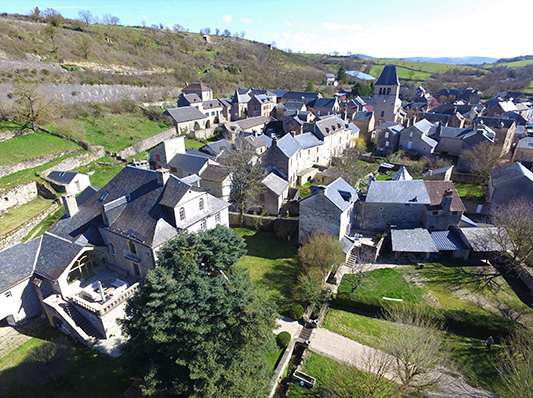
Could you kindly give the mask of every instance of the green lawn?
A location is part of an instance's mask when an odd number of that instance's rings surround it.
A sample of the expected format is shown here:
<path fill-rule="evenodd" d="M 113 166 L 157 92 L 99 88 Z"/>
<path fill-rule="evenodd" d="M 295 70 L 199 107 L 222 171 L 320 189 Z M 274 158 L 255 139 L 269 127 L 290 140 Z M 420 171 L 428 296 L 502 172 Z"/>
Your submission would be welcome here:
<path fill-rule="evenodd" d="M 459 335 L 448 332 L 443 332 L 446 345 L 452 355 L 453 367 L 462 373 L 470 384 L 497 393 L 501 387 L 496 372 L 498 353 L 501 348 L 496 343 L 493 347 L 493 353 L 487 354 L 484 341 L 482 339 Z M 374 318 L 338 309 L 331 308 L 328 312 L 324 325 L 325 328 L 351 339 L 367 345 L 377 347 L 379 338 L 389 325 L 389 321 Z"/>
<path fill-rule="evenodd" d="M 185 139 L 185 146 L 187 150 L 189 148 L 198 149 L 204 146 L 205 144 L 197 140 L 193 139 Z"/>
<path fill-rule="evenodd" d="M 285 350 L 280 348 L 273 352 L 268 352 L 265 354 L 265 358 L 269 364 L 270 370 L 274 371 L 279 360 L 283 354 Z"/>
<path fill-rule="evenodd" d="M 404 273 L 409 273 L 409 268 L 385 268 L 363 273 L 363 282 L 352 294 L 353 296 L 368 297 L 375 297 L 380 298 L 385 297 L 397 299 L 413 303 L 419 303 L 423 301 L 426 291 L 424 288 L 417 286 L 413 283 L 408 283 L 404 277 Z M 345 275 L 339 287 L 339 292 L 351 292 L 352 285 L 349 281 L 357 281 L 359 275 Z"/>
<path fill-rule="evenodd" d="M 47 340 L 61 335 L 55 328 L 48 327 L 7 355 L 0 359 L 0 391 L 7 396 L 22 398 L 31 398 L 45 396 L 52 396 L 58 398 L 69 398 L 73 397 L 84 398 L 98 397 L 103 398 L 112 398 L 121 397 L 132 381 L 122 369 L 122 358 L 114 358 L 73 342 L 74 357 L 66 374 L 61 377 L 58 382 L 40 386 L 32 385 L 29 380 L 20 380 L 17 375 L 17 366 L 24 358 L 29 348 L 38 346 Z"/>
<path fill-rule="evenodd" d="M 65 214 L 64 206 L 60 206 L 57 211 L 49 215 L 35 227 L 29 233 L 22 241 L 25 242 L 31 238 L 32 239 L 36 238 L 42 235 L 57 221 Z"/>
<path fill-rule="evenodd" d="M 479 185 L 462 183 L 453 183 L 459 195 L 462 200 L 467 200 L 483 202 L 486 200 L 486 196 L 488 192 L 488 187 L 483 185 Z"/>
<path fill-rule="evenodd" d="M 6 141 L 0 142 L 0 166 L 4 166 L 10 164 L 54 153 L 82 148 L 70 140 L 66 140 L 38 130 L 37 132 L 23 136 L 14 137 Z"/>
<path fill-rule="evenodd" d="M 340 395 L 342 396 L 365 397 L 371 395 L 366 395 L 364 386 L 366 377 L 368 377 L 366 373 L 355 368 L 335 361 L 331 359 L 321 355 L 313 353 L 304 363 L 302 368 L 304 373 L 316 378 L 317 382 L 315 388 L 311 390 L 294 383 L 291 385 L 288 397 L 292 398 L 309 397 L 317 397 L 316 393 L 319 388 L 335 389 L 340 392 L 348 393 L 351 395 Z M 382 392 L 388 391 L 390 397 L 394 396 L 394 390 L 395 384 L 392 382 L 386 382 L 388 389 Z"/>
<path fill-rule="evenodd" d="M 300 187 L 300 195 L 302 198 L 305 197 L 310 194 L 310 188 L 312 184 L 313 183 L 309 181 Z"/>
<path fill-rule="evenodd" d="M 0 124 L 0 133 L 2 133 L 12 131 L 22 131 L 31 130 L 31 124 L 21 123 L 13 121 L 1 121 Z"/>
<path fill-rule="evenodd" d="M 391 175 L 383 174 L 379 174 L 376 178 L 377 181 L 384 181 L 391 180 Z"/>
<path fill-rule="evenodd" d="M 119 173 L 124 167 L 124 163 L 118 162 L 114 158 L 104 157 L 106 158 L 101 158 L 87 166 L 83 166 L 73 170 L 85 173 L 91 173 L 90 178 L 91 185 L 96 187 L 101 188 L 105 185 Z"/>
<path fill-rule="evenodd" d="M 234 229 L 244 238 L 247 246 L 247 254 L 237 264 L 249 269 L 253 281 L 261 292 L 273 300 L 282 308 L 291 302 L 292 293 L 299 273 L 299 268 L 295 263 L 294 258 L 297 252 L 297 247 L 289 244 L 285 241 L 278 239 L 273 232 L 267 231 L 258 231 L 241 228 Z"/>
<path fill-rule="evenodd" d="M 52 204 L 53 200 L 43 198 L 39 196 L 38 197 L 29 202 L 7 212 L 0 218 L 0 230 L 3 235 L 13 230 L 22 225 L 35 216 L 49 208 Z"/>

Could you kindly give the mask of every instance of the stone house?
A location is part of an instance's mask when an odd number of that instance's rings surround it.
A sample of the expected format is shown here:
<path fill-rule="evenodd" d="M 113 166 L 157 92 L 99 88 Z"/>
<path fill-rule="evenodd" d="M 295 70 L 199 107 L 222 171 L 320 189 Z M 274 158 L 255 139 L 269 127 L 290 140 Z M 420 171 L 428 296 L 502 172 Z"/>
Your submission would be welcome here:
<path fill-rule="evenodd" d="M 326 73 L 325 76 L 325 85 L 329 86 L 331 85 L 335 85 L 336 87 L 336 77 L 334 74 L 330 73 Z"/>
<path fill-rule="evenodd" d="M 392 226 L 407 228 L 421 227 L 432 230 L 446 230 L 453 226 L 457 226 L 465 210 L 464 206 L 451 182 L 447 181 L 405 180 L 401 181 L 371 181 L 367 195 L 358 218 L 361 222 L 361 229 L 375 231 L 383 231 Z"/>
<path fill-rule="evenodd" d="M 308 110 L 312 112 L 316 117 L 338 114 L 340 113 L 340 105 L 337 97 L 333 98 L 319 98 L 308 103 L 307 106 Z"/>
<path fill-rule="evenodd" d="M 228 203 L 209 194 L 205 190 L 196 188 L 171 175 L 165 170 L 154 171 L 127 166 L 114 178 L 99 191 L 93 190 L 81 200 L 82 196 L 65 195 L 63 199 L 67 214 L 57 222 L 40 238 L 17 246 L 18 258 L 13 262 L 12 249 L 0 252 L 0 266 L 3 275 L 6 270 L 20 270 L 18 277 L 22 282 L 29 274 L 25 270 L 31 268 L 31 284 L 38 298 L 28 297 L 36 305 L 42 307 L 51 324 L 58 327 L 76 339 L 90 346 L 100 339 L 108 339 L 118 332 L 117 319 L 123 317 L 126 300 L 133 295 L 148 272 L 154 268 L 158 251 L 163 244 L 183 231 L 192 232 L 214 228 L 217 224 L 228 225 Z M 13 275 L 11 281 L 18 279 Z"/>
<path fill-rule="evenodd" d="M 164 113 L 172 118 L 176 129 L 176 134 L 179 135 L 200 129 L 205 129 L 207 122 L 209 119 L 205 114 L 193 106 L 186 106 L 177 108 L 167 109 Z"/>
<path fill-rule="evenodd" d="M 176 154 L 180 153 L 182 154 L 186 153 L 185 140 L 183 136 L 179 136 L 168 140 L 165 140 L 161 142 L 148 151 L 150 168 L 153 170 L 159 169 L 163 167 L 167 167 L 168 163 Z"/>
<path fill-rule="evenodd" d="M 201 83 L 191 83 L 186 86 L 186 87 L 182 89 L 182 93 L 185 94 L 195 94 L 203 101 L 213 100 L 213 94 L 211 89 L 207 86 Z"/>
<path fill-rule="evenodd" d="M 266 124 L 271 120 L 265 116 L 257 116 L 226 123 L 224 126 L 225 131 L 224 134 L 226 139 L 232 142 L 234 142 L 240 134 L 246 132 L 251 133 L 254 135 L 258 135 L 262 134 Z"/>
<path fill-rule="evenodd" d="M 516 121 L 513 119 L 506 119 L 491 117 L 479 117 L 474 119 L 472 123 L 476 129 L 481 126 L 488 126 L 495 134 L 495 145 L 499 148 L 501 148 L 501 157 L 505 157 L 510 152 L 516 129 Z"/>
<path fill-rule="evenodd" d="M 415 151 L 424 156 L 428 156 L 433 153 L 438 142 L 429 136 L 436 134 L 437 126 L 423 119 L 409 127 L 402 130 L 398 146 L 398 149 Z"/>
<path fill-rule="evenodd" d="M 499 169 L 492 170 L 488 187 L 489 193 L 490 210 L 494 211 L 514 200 L 522 200 L 533 201 L 533 173 L 520 163 L 514 163 L 510 165 Z"/>
<path fill-rule="evenodd" d="M 395 65 L 387 65 L 383 70 L 374 87 L 373 106 L 373 110 L 377 123 L 388 122 L 393 122 L 402 124 L 406 115 L 402 108 L 402 102 L 399 97 L 400 85 L 397 74 Z"/>
<path fill-rule="evenodd" d="M 48 174 L 47 179 L 55 190 L 59 192 L 64 192 L 68 194 L 77 194 L 85 189 L 90 186 L 90 176 L 84 173 L 69 171 L 58 171 L 54 170 Z"/>
<path fill-rule="evenodd" d="M 323 141 L 329 153 L 328 165 L 332 157 L 340 156 L 346 148 L 350 148 L 354 147 L 356 143 L 355 141 L 361 132 L 357 131 L 357 137 L 353 136 L 353 132 L 348 123 L 347 123 L 339 117 L 335 115 L 321 117 L 312 125 L 310 131 Z"/>
<path fill-rule="evenodd" d="M 513 156 L 513 162 L 533 162 L 533 137 L 524 137 L 519 139 L 517 143 Z"/>
<path fill-rule="evenodd" d="M 249 94 L 249 89 L 238 88 L 235 91 L 231 101 L 231 115 L 230 120 L 234 121 L 248 117 L 248 103 L 252 97 Z"/>
<path fill-rule="evenodd" d="M 326 186 L 312 186 L 310 194 L 304 198 L 300 200 L 299 229 L 299 243 L 304 244 L 310 235 L 322 232 L 335 236 L 340 240 L 351 231 L 353 209 L 358 197 L 357 191 L 341 178 L 339 178 Z"/>
<path fill-rule="evenodd" d="M 288 102 L 302 102 L 306 104 L 306 105 L 315 100 L 322 97 L 321 93 L 313 92 L 304 92 L 290 91 L 286 91 L 281 97 L 279 101 L 283 103 Z"/>
<path fill-rule="evenodd" d="M 269 117 L 273 116 L 275 110 L 276 104 L 275 96 L 269 96 L 265 94 L 260 94 L 256 95 L 252 95 L 249 101 L 247 106 L 248 112 L 248 117 L 264 116 Z"/>
<path fill-rule="evenodd" d="M 287 134 L 278 140 L 273 140 L 271 145 L 268 149 L 264 156 L 264 166 L 270 171 L 274 171 L 279 175 L 289 182 L 290 186 L 296 186 L 298 174 L 300 170 L 299 165 L 300 152 L 301 148 L 299 144 L 291 134 Z"/>
<path fill-rule="evenodd" d="M 394 153 L 398 150 L 399 141 L 401 132 L 403 130 L 403 126 L 400 124 L 392 122 L 385 122 L 375 128 L 373 135 L 374 135 L 374 140 L 376 147 L 376 152 L 386 155 Z"/>
<path fill-rule="evenodd" d="M 360 130 L 360 136 L 364 138 L 368 144 L 372 139 L 371 134 L 375 126 L 375 122 L 374 113 L 370 111 L 359 111 L 353 117 L 352 121 Z"/>
<path fill-rule="evenodd" d="M 289 182 L 271 172 L 261 181 L 261 188 L 257 198 L 252 208 L 252 210 L 261 212 L 264 211 L 270 215 L 278 215 L 281 208 L 285 200 L 287 199 L 289 190 Z"/>
<path fill-rule="evenodd" d="M 199 173 L 200 181 L 200 187 L 206 189 L 208 193 L 216 197 L 229 202 L 231 190 L 231 170 L 224 166 L 213 164 L 209 164 Z"/>
<path fill-rule="evenodd" d="M 275 108 L 274 117 L 278 120 L 284 120 L 286 116 L 291 117 L 298 114 L 298 113 L 303 111 L 307 111 L 306 103 L 302 102 L 297 102 L 289 101 L 284 103 L 278 103 Z"/>

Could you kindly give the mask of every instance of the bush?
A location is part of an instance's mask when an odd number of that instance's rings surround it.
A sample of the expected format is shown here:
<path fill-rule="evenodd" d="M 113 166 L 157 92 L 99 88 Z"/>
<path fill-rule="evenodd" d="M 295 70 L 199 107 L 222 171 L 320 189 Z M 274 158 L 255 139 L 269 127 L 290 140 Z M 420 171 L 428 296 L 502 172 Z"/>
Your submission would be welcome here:
<path fill-rule="evenodd" d="M 305 310 L 304 309 L 302 305 L 295 303 L 290 307 L 289 312 L 290 317 L 295 320 L 299 320 L 302 319 Z"/>
<path fill-rule="evenodd" d="M 290 333 L 286 331 L 281 331 L 277 336 L 276 341 L 279 347 L 282 348 L 286 348 L 289 344 L 292 338 L 291 334 Z"/>

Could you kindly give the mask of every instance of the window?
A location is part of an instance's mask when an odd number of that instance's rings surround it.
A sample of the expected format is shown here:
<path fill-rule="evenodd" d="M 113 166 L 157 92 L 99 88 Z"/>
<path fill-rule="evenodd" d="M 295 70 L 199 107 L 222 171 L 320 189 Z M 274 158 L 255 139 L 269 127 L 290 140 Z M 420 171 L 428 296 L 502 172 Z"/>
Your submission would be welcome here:
<path fill-rule="evenodd" d="M 220 213 L 216 213 L 215 216 L 215 221 L 218 223 L 220 223 L 221 217 L 220 218 Z"/>
<path fill-rule="evenodd" d="M 206 221 L 204 220 L 202 220 L 200 226 L 202 231 L 206 231 Z"/>
<path fill-rule="evenodd" d="M 160 161 L 160 155 L 156 154 L 158 155 L 155 155 L 156 161 Z"/>
<path fill-rule="evenodd" d="M 379 91 L 380 96 L 382 94 L 382 90 L 384 89 L 380 88 Z"/>
<path fill-rule="evenodd" d="M 379 211 L 383 211 L 383 207 L 381 207 L 380 206 Z"/>
<path fill-rule="evenodd" d="M 388 88 L 387 90 L 387 94 L 390 95 L 391 93 L 391 88 Z"/>
<path fill-rule="evenodd" d="M 139 264 L 135 262 L 131 262 L 134 273 L 136 276 L 140 276 L 141 275 L 140 270 Z"/>
<path fill-rule="evenodd" d="M 199 210 L 202 211 L 204 210 L 204 200 L 205 199 L 201 198 L 199 200 Z"/>
<path fill-rule="evenodd" d="M 386 141 L 385 144 L 386 147 L 389 147 L 389 141 Z"/>
<path fill-rule="evenodd" d="M 265 202 L 265 195 L 266 194 L 262 193 L 260 195 L 260 200 L 261 202 Z"/>
<path fill-rule="evenodd" d="M 387 130 L 385 133 L 385 138 L 389 138 L 389 133 Z"/>
<path fill-rule="evenodd" d="M 434 215 L 438 215 L 440 213 L 437 211 L 432 211 L 433 216 Z"/>
<path fill-rule="evenodd" d="M 452 215 L 457 215 L 458 213 L 458 211 L 452 211 Z"/>
<path fill-rule="evenodd" d="M 381 117 L 384 117 L 384 111 L 381 111 Z"/>
<path fill-rule="evenodd" d="M 136 246 L 134 242 L 132 241 L 128 241 L 128 251 L 134 254 L 137 254 L 136 250 Z"/>
<path fill-rule="evenodd" d="M 181 221 L 185 220 L 185 211 L 183 207 L 182 206 L 179 210 L 179 216 Z"/>
<path fill-rule="evenodd" d="M 8 298 L 12 296 L 11 292 L 9 291 L 5 293 L 5 297 Z"/>
<path fill-rule="evenodd" d="M 409 137 L 412 138 L 413 137 L 413 133 L 412 130 L 409 134 Z"/>
<path fill-rule="evenodd" d="M 113 244 L 110 244 L 109 247 L 110 247 L 110 251 L 113 256 L 115 256 L 115 252 Z"/>

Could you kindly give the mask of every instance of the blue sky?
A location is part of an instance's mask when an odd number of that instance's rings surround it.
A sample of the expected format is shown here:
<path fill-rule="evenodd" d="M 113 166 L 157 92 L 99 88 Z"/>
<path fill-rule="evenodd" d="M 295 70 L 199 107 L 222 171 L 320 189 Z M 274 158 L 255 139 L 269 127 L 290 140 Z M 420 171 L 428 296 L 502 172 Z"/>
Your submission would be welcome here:
<path fill-rule="evenodd" d="M 196 33 L 203 28 L 245 32 L 246 38 L 266 43 L 275 42 L 278 48 L 301 52 L 324 53 L 358 53 L 378 57 L 406 57 L 415 56 L 438 57 L 485 56 L 497 58 L 533 54 L 533 47 L 527 27 L 521 16 L 531 15 L 533 11 L 533 2 L 529 0 L 515 0 L 509 3 L 498 0 L 339 0 L 335 1 L 299 0 L 123 0 L 47 0 L 3 0 L 0 4 L 0 12 L 27 14 L 37 5 L 40 9 L 53 8 L 69 18 L 78 18 L 78 10 L 89 10 L 96 16 L 110 14 L 119 17 L 122 25 L 141 25 L 144 20 L 147 26 L 154 24 L 169 26 L 179 24 Z"/>

